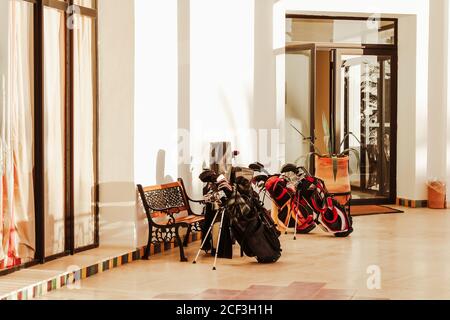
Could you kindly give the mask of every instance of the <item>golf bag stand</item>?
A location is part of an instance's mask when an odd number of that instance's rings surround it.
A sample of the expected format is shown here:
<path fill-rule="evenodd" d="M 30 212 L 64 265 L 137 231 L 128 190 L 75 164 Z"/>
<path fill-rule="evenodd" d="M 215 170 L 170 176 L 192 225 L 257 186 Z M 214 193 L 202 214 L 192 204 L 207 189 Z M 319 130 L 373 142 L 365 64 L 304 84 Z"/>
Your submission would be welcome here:
<path fill-rule="evenodd" d="M 218 256 L 218 249 L 220 245 L 221 236 L 223 225 L 223 221 L 225 217 L 225 214 L 226 208 L 222 208 L 216 212 L 213 222 L 209 228 L 207 233 L 199 249 L 195 259 L 192 264 L 196 264 L 201 253 L 202 249 L 208 240 L 209 235 L 212 234 L 212 231 L 216 221 L 220 214 L 221 215 L 220 226 L 220 228 L 218 238 L 215 255 L 215 259 L 213 269 L 215 272 Z"/>

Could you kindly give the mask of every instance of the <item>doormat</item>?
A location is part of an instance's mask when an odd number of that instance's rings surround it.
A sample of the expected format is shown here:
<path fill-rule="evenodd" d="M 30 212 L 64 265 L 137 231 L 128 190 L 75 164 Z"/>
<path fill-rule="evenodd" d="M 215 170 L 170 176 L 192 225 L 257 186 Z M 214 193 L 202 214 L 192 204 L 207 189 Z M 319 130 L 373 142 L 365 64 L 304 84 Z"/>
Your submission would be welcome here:
<path fill-rule="evenodd" d="M 354 216 L 365 216 L 383 214 L 391 214 L 404 213 L 404 211 L 399 210 L 385 206 L 373 205 L 362 205 L 360 206 L 352 206 L 351 209 L 351 215 Z"/>

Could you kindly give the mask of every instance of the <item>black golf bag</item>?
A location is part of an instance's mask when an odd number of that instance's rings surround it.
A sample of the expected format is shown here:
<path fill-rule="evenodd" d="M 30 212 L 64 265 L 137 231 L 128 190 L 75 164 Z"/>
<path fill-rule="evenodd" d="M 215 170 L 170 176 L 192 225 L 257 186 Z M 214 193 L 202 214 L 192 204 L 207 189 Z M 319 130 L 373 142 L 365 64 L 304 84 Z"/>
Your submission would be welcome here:
<path fill-rule="evenodd" d="M 205 191 L 212 195 L 213 201 L 208 200 L 207 202 L 217 204 L 219 208 L 211 207 L 211 212 L 208 216 L 213 217 L 203 225 L 210 225 L 214 222 L 214 218 L 211 213 L 221 209 L 225 209 L 225 216 L 224 225 L 221 235 L 225 237 L 227 243 L 222 246 L 222 238 L 217 253 L 222 255 L 229 258 L 230 248 L 233 238 L 239 243 L 244 253 L 250 257 L 255 257 L 261 263 L 272 263 L 277 261 L 281 256 L 281 245 L 279 239 L 280 234 L 275 224 L 261 202 L 258 195 L 253 189 L 250 181 L 243 177 L 233 177 L 234 182 L 232 185 L 223 175 L 219 175 L 209 169 L 200 175 L 200 180 L 207 183 Z M 210 242 L 207 238 L 202 250 L 211 249 Z M 205 199 L 210 198 L 206 194 Z"/>
<path fill-rule="evenodd" d="M 230 224 L 228 219 L 224 220 L 223 226 L 221 234 L 221 241 L 218 248 L 214 248 L 215 243 L 213 243 L 213 235 L 209 234 L 205 242 L 205 236 L 207 233 L 207 231 L 214 222 L 214 217 L 216 213 L 216 210 L 212 204 L 207 204 L 205 211 L 205 220 L 202 226 L 202 242 L 204 241 L 204 245 L 201 249 L 207 252 L 210 252 L 213 257 L 218 249 L 218 258 L 232 259 L 233 255 L 233 240 L 230 231 Z"/>
<path fill-rule="evenodd" d="M 277 229 L 275 224 L 267 211 L 260 202 L 259 197 L 253 190 L 250 181 L 242 178 L 236 180 L 236 186 L 234 191 L 227 203 L 228 210 L 227 211 L 230 220 L 231 230 L 233 235 L 240 245 L 244 253 L 250 257 L 255 257 L 259 263 L 273 263 L 278 261 L 281 256 L 282 249 L 279 239 L 280 233 Z"/>
<path fill-rule="evenodd" d="M 218 252 L 218 257 L 221 258 L 232 259 L 233 255 L 233 241 L 232 236 L 230 230 L 230 223 L 229 219 L 225 219 L 223 223 L 223 227 L 221 233 L 221 241 L 218 248 L 213 246 L 217 245 L 213 241 L 213 234 L 207 232 L 211 226 L 211 225 L 215 223 L 214 218 L 216 214 L 219 209 L 216 203 L 207 202 L 205 206 L 205 220 L 202 226 L 202 243 L 204 243 L 202 250 L 207 252 L 211 252 L 212 257 L 216 254 L 216 249 Z M 220 190 L 220 186 L 212 183 L 207 183 L 203 190 L 204 197 L 207 197 L 208 193 L 209 193 L 219 187 Z M 206 237 L 207 233 L 208 234 L 207 239 Z"/>

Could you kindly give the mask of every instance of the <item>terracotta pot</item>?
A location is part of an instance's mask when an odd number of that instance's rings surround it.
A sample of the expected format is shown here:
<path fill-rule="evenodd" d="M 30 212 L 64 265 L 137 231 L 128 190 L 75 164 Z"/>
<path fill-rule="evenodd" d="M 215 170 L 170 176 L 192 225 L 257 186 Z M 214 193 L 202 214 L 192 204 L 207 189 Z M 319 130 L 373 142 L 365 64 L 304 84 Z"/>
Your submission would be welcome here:
<path fill-rule="evenodd" d="M 320 157 L 316 156 L 315 163 L 316 167 L 316 171 L 315 176 L 323 180 L 327 188 L 330 193 L 346 193 L 351 192 L 351 187 L 349 171 L 349 156 L 339 157 L 337 166 L 338 168 L 336 177 L 335 179 L 333 168 L 333 162 L 332 158 L 324 157 Z M 336 200 L 342 204 L 346 204 L 350 197 L 336 197 Z"/>
<path fill-rule="evenodd" d="M 446 207 L 446 184 L 442 182 L 430 182 L 428 185 L 428 207 L 432 209 L 445 209 Z"/>

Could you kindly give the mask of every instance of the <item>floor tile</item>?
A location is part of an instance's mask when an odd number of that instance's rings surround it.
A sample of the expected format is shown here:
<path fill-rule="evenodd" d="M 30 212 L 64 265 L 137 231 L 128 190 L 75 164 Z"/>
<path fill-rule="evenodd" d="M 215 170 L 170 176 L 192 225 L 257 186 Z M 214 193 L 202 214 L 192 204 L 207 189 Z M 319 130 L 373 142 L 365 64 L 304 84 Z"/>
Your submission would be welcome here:
<path fill-rule="evenodd" d="M 339 239 L 317 230 L 308 235 L 299 235 L 297 241 L 292 241 L 292 235 L 281 235 L 283 254 L 279 262 L 271 265 L 259 265 L 254 258 L 240 258 L 237 246 L 233 260 L 219 259 L 217 272 L 211 270 L 213 259 L 202 254 L 197 265 L 190 263 L 180 263 L 177 250 L 153 257 L 148 261 L 140 261 L 97 275 L 82 282 L 80 290 L 61 289 L 50 293 L 43 299 L 77 299 L 84 297 L 95 299 L 151 299 L 158 296 L 177 299 L 192 298 L 247 300 L 270 299 L 285 299 L 300 300 L 323 299 L 329 300 L 368 299 L 450 299 L 450 276 L 442 271 L 450 269 L 450 253 L 447 248 L 450 241 L 450 210 L 406 209 L 404 214 L 358 217 L 354 219 L 355 232 L 349 238 Z M 367 289 L 368 271 L 373 266 L 379 266 L 381 287 L 380 291 Z M 191 262 L 197 252 L 198 244 L 194 244 L 185 250 Z M 65 267 L 58 261 L 47 272 Z M 11 279 L 3 283 L 5 288 L 16 285 Z M 18 277 L 17 283 L 25 279 Z M 2 287 L 2 279 L 0 279 L 0 292 Z"/>

